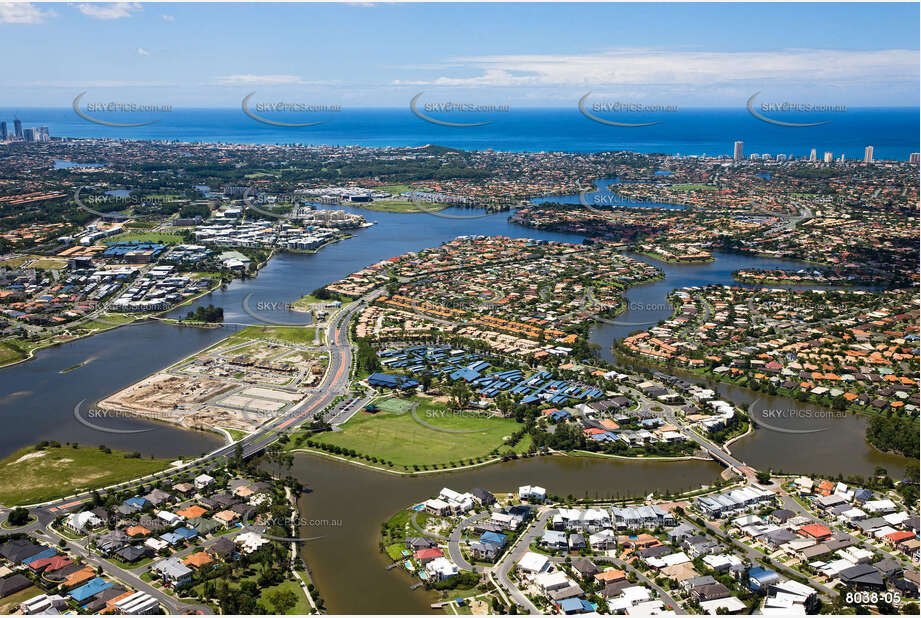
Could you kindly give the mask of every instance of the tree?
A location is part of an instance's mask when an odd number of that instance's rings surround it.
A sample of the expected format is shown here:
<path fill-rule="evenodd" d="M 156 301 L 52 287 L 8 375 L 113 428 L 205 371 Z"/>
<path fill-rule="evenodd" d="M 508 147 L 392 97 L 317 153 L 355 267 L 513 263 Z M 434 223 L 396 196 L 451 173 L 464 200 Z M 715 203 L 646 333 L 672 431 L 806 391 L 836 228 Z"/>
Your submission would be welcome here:
<path fill-rule="evenodd" d="M 268 596 L 268 601 L 274 606 L 276 614 L 282 615 L 287 614 L 289 610 L 294 608 L 297 604 L 297 596 L 292 590 L 281 590 L 272 592 Z"/>
<path fill-rule="evenodd" d="M 469 387 L 465 381 L 459 380 L 450 386 L 448 390 L 451 400 L 451 407 L 457 410 L 462 410 L 467 407 L 472 395 L 472 393 Z"/>
<path fill-rule="evenodd" d="M 771 481 L 771 477 L 770 472 L 764 471 L 758 471 L 756 474 L 756 478 L 759 484 L 769 484 Z"/>
<path fill-rule="evenodd" d="M 30 516 L 28 510 L 22 507 L 18 507 L 9 512 L 8 519 L 9 524 L 13 526 L 21 526 L 27 524 L 29 521 Z"/>

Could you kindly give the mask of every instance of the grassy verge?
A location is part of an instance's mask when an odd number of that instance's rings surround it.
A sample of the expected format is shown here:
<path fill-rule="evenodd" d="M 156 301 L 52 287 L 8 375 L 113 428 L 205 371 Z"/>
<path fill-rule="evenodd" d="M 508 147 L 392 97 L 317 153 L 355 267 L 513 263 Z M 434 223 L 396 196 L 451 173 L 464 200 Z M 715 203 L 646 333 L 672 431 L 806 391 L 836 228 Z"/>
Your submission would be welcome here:
<path fill-rule="evenodd" d="M 113 451 L 107 453 L 95 447 L 83 446 L 79 447 L 48 447 L 39 451 L 34 447 L 23 448 L 0 461 L 0 503 L 10 506 L 42 502 L 70 495 L 78 491 L 106 486 L 150 474 L 168 468 L 170 460 L 158 459 L 128 458 L 123 452 Z"/>

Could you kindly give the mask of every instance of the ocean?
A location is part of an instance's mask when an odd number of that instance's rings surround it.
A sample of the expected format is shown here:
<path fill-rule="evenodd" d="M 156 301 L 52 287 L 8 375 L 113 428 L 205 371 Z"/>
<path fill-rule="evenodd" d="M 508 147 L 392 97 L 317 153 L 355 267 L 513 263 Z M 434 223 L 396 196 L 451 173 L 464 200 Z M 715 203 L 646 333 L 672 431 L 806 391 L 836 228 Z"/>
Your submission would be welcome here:
<path fill-rule="evenodd" d="M 810 122 L 829 120 L 828 124 L 810 127 L 782 127 L 757 119 L 744 108 L 683 109 L 676 112 L 630 115 L 629 122 L 662 121 L 657 125 L 642 127 L 616 127 L 598 123 L 582 115 L 576 108 L 542 109 L 513 109 L 507 112 L 449 116 L 452 121 L 492 120 L 490 125 L 474 127 L 454 127 L 432 124 L 414 115 L 407 109 L 345 109 L 340 112 L 272 115 L 271 120 L 294 122 L 325 120 L 324 124 L 308 127 L 281 127 L 264 124 L 245 115 L 241 109 L 179 109 L 156 113 L 95 113 L 90 115 L 109 121 L 134 123 L 158 119 L 156 124 L 130 128 L 102 126 L 79 117 L 72 108 L 0 108 L 0 120 L 6 120 L 10 132 L 16 116 L 28 127 L 48 126 L 52 137 L 141 139 L 254 144 L 359 145 L 372 147 L 439 145 L 469 150 L 532 152 L 547 151 L 586 152 L 625 150 L 674 155 L 731 155 L 735 140 L 743 140 L 745 157 L 752 153 L 803 157 L 814 147 L 820 160 L 826 151 L 852 159 L 862 159 L 866 145 L 874 145 L 876 159 L 907 160 L 910 153 L 919 152 L 919 108 L 861 108 L 829 113 L 779 114 L 785 122 Z"/>

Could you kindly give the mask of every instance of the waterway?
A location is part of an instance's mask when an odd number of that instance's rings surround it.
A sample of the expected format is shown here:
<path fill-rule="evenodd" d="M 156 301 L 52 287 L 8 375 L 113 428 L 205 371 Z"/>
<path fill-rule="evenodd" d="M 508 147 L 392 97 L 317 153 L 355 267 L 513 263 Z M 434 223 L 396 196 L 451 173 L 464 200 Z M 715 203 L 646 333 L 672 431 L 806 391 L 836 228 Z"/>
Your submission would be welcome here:
<path fill-rule="evenodd" d="M 161 456 L 195 455 L 212 449 L 220 442 L 216 435 L 184 431 L 140 420 L 105 419 L 106 426 L 153 429 L 145 433 L 117 434 L 98 432 L 83 425 L 74 418 L 74 408 L 83 400 L 87 408 L 100 399 L 229 335 L 240 324 L 303 324 L 308 317 L 285 306 L 307 293 L 371 264 L 398 254 L 433 246 L 462 235 L 477 234 L 532 238 L 580 243 L 580 236 L 527 229 L 508 222 L 508 212 L 481 216 L 481 211 L 451 208 L 440 213 L 454 218 L 424 214 L 393 214 L 349 208 L 377 224 L 354 231 L 355 236 L 321 249 L 317 254 L 278 254 L 254 278 L 236 281 L 201 298 L 194 305 L 174 310 L 170 315 L 177 318 L 199 305 L 213 304 L 223 308 L 227 325 L 220 329 L 181 328 L 154 322 L 135 324 L 38 352 L 33 360 L 0 370 L 0 420 L 7 428 L 0 437 L 0 457 L 44 439 L 100 444 Z M 628 290 L 628 310 L 610 324 L 601 324 L 590 334 L 604 359 L 612 362 L 611 341 L 670 316 L 673 310 L 666 300 L 667 292 L 680 287 L 713 284 L 733 284 L 732 271 L 741 268 L 770 268 L 799 263 L 730 254 L 716 254 L 716 261 L 708 264 L 674 265 L 634 255 L 664 270 L 665 279 Z M 846 431 L 826 431 L 823 440 L 834 438 L 838 450 L 823 459 L 812 457 L 808 450 L 791 447 L 791 435 L 759 430 L 755 437 L 739 443 L 739 448 L 752 448 L 752 464 L 765 462 L 785 470 L 811 471 L 819 460 L 824 469 L 870 474 L 878 454 L 863 439 L 862 418 Z M 767 460 L 775 448 L 791 457 L 780 461 Z M 88 361 L 85 365 L 64 374 L 58 372 Z"/>
<path fill-rule="evenodd" d="M 330 613 L 432 613 L 428 605 L 439 598 L 423 590 L 412 591 L 408 588 L 415 581 L 401 569 L 384 570 L 390 559 L 378 551 L 380 525 L 402 508 L 438 494 L 444 486 L 463 492 L 478 486 L 494 492 L 516 492 L 519 486 L 529 484 L 542 485 L 552 494 L 582 498 L 616 498 L 644 496 L 656 490 L 676 492 L 715 482 L 721 471 L 720 465 L 710 461 L 658 462 L 629 462 L 557 456 L 525 459 L 448 474 L 396 477 L 318 456 L 302 454 L 296 458 L 293 473 L 308 489 L 299 502 L 301 518 L 309 525 L 302 526 L 300 534 L 303 538 L 324 537 L 301 544 L 301 554 Z M 362 593 L 355 593 L 358 584 Z"/>
<path fill-rule="evenodd" d="M 472 218 L 456 219 L 424 214 L 389 214 L 354 209 L 377 224 L 354 232 L 356 236 L 324 248 L 315 254 L 277 254 L 254 279 L 236 281 L 171 314 L 179 317 L 197 305 L 213 304 L 224 308 L 227 325 L 219 329 L 180 328 L 157 322 L 140 323 L 38 352 L 33 360 L 0 370 L 0 420 L 6 429 L 0 436 L 0 457 L 41 440 L 75 441 L 170 457 L 197 455 L 219 445 L 219 437 L 131 419 L 106 420 L 110 427 L 150 429 L 138 434 L 116 434 L 94 431 L 74 419 L 74 408 L 83 400 L 85 410 L 96 401 L 229 335 L 239 324 L 304 323 L 304 314 L 286 310 L 285 304 L 365 266 L 398 254 L 440 244 L 459 235 L 480 234 L 580 242 L 579 236 L 532 230 L 509 224 L 508 212 L 476 217 L 477 211 L 450 209 L 441 214 Z M 498 492 L 514 490 L 522 484 L 539 484 L 560 495 L 611 497 L 646 494 L 654 490 L 685 490 L 716 479 L 721 469 L 713 462 L 697 461 L 674 463 L 636 462 L 556 457 L 522 460 L 457 473 L 409 478 L 396 477 L 305 454 L 297 458 L 294 473 L 311 490 L 300 501 L 307 520 L 341 520 L 343 525 L 305 531 L 304 536 L 325 536 L 302 546 L 303 555 L 331 612 L 426 613 L 432 599 L 426 592 L 408 590 L 411 581 L 407 575 L 384 570 L 385 560 L 376 550 L 380 524 L 402 507 L 437 493 L 444 486 L 466 491 L 477 485 Z M 863 418 L 833 419 L 834 429 L 812 434 L 792 434 L 762 429 L 733 445 L 733 451 L 750 465 L 784 471 L 871 474 L 876 464 L 898 473 L 906 460 L 877 453 L 863 440 Z M 698 265 L 670 265 L 637 256 L 663 269 L 667 278 L 628 291 L 629 309 L 612 324 L 602 324 L 591 333 L 608 360 L 613 339 L 672 315 L 665 295 L 676 287 L 733 283 L 732 270 L 797 263 L 717 253 L 715 263 Z M 728 390 L 721 386 L 720 395 L 743 405 L 758 395 L 742 389 Z M 765 401 L 764 408 L 800 407 L 789 400 Z M 59 373 L 83 362 L 76 370 Z"/>

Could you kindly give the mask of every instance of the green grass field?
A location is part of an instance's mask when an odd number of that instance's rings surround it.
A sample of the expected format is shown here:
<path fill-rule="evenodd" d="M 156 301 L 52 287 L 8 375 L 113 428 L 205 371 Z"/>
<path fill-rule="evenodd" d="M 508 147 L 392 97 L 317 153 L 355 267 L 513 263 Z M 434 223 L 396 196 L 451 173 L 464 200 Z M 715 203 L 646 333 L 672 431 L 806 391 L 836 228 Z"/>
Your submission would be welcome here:
<path fill-rule="evenodd" d="M 288 343 L 304 344 L 313 345 L 315 338 L 315 327 L 288 326 L 249 326 L 230 336 L 226 342 L 233 343 L 256 339 L 265 339 Z"/>
<path fill-rule="evenodd" d="M 515 420 L 451 414 L 438 415 L 440 405 L 433 407 L 427 400 L 417 408 L 416 413 L 422 421 L 438 428 L 434 429 L 422 425 L 410 414 L 395 415 L 383 411 L 376 414 L 359 413 L 342 426 L 343 431 L 323 433 L 313 437 L 316 441 L 338 446 L 371 456 L 376 456 L 397 466 L 444 464 L 486 456 L 494 449 L 503 445 L 504 438 L 522 427 Z M 471 433 L 449 433 L 438 429 L 475 431 Z"/>
<path fill-rule="evenodd" d="M 404 413 L 411 409 L 413 402 L 405 399 L 397 398 L 391 398 L 374 402 L 374 404 L 382 411 L 393 414 L 399 415 Z"/>
<path fill-rule="evenodd" d="M 101 487 L 143 476 L 165 469 L 169 466 L 170 460 L 162 459 L 126 458 L 123 452 L 114 451 L 106 453 L 93 446 L 81 446 L 77 448 L 62 446 L 37 450 L 33 447 L 22 448 L 0 462 L 0 503 L 9 506 L 42 502 L 73 494 L 77 490 Z"/>
<path fill-rule="evenodd" d="M 133 241 L 161 243 L 164 244 L 179 244 L 183 242 L 183 237 L 177 234 L 172 234 L 157 232 L 127 232 L 110 237 L 106 243 Z"/>
<path fill-rule="evenodd" d="M 369 210 L 394 213 L 410 213 L 437 212 L 446 208 L 448 205 L 423 203 L 417 204 L 408 200 L 397 199 L 399 200 L 379 200 L 368 203 L 358 203 L 350 205 Z"/>
<path fill-rule="evenodd" d="M 25 353 L 17 347 L 6 342 L 0 342 L 0 366 L 16 362 L 24 358 L 25 358 Z"/>

